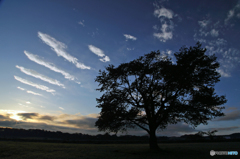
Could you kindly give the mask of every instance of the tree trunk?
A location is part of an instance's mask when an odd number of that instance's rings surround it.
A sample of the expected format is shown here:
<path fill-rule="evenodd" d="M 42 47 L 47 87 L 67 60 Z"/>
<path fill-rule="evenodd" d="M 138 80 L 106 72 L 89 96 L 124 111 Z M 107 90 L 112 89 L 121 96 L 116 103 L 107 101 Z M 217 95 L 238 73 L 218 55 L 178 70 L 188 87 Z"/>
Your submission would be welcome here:
<path fill-rule="evenodd" d="M 150 131 L 149 135 L 150 135 L 149 141 L 149 145 L 151 150 L 159 150 L 159 146 L 158 145 L 156 136 L 155 131 Z"/>

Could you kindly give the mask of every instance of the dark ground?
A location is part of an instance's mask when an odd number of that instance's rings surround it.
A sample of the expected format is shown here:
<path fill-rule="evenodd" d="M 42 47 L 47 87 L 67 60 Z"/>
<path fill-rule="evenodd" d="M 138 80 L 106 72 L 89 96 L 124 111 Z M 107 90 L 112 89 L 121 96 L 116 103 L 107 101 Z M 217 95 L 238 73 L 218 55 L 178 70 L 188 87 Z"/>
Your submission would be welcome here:
<path fill-rule="evenodd" d="M 240 142 L 229 142 L 197 143 L 167 143 L 159 144 L 161 151 L 150 151 L 148 145 L 149 144 L 84 144 L 62 143 L 54 143 L 32 142 L 3 141 L 0 141 L 0 158 L 35 158 L 33 159 L 42 158 L 57 158 L 72 159 L 76 158 L 81 159 L 89 159 L 93 158 L 100 159 L 111 159 L 115 158 L 119 159 L 123 158 L 124 159 L 149 159 L 154 158 L 158 159 L 165 158 L 163 159 L 178 158 L 190 159 L 202 158 L 239 158 L 239 155 L 235 156 L 210 156 L 210 150 L 221 151 L 236 151 L 240 152 Z"/>

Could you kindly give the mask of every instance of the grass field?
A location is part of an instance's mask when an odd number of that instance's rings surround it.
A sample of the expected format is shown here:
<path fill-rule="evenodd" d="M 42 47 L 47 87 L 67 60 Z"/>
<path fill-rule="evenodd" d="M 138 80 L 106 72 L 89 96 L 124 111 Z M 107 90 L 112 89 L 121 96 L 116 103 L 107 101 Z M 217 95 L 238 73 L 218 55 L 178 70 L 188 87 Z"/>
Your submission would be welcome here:
<path fill-rule="evenodd" d="M 210 150 L 221 151 L 238 151 L 240 154 L 240 142 L 200 143 L 172 143 L 158 144 L 162 150 L 158 152 L 149 150 L 148 144 L 82 144 L 60 143 L 51 143 L 29 142 L 2 141 L 0 142 L 0 158 L 12 158 L 16 159 L 19 158 L 32 158 L 37 159 L 43 158 L 47 158 L 51 159 L 54 158 L 75 159 L 73 158 L 82 159 L 89 159 L 93 158 L 100 159 L 110 159 L 114 158 L 121 159 L 160 159 L 182 158 L 186 159 L 207 158 L 239 158 L 239 155 L 235 156 L 210 156 Z"/>

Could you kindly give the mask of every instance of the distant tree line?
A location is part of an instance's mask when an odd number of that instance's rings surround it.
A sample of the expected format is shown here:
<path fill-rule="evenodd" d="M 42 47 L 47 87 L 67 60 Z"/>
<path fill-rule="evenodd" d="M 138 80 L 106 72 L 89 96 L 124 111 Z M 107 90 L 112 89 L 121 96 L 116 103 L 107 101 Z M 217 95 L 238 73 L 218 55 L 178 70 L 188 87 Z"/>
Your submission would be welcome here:
<path fill-rule="evenodd" d="M 14 138 L 29 139 L 39 139 L 46 140 L 50 139 L 57 140 L 70 140 L 74 141 L 79 140 L 145 140 L 143 139 L 148 140 L 148 136 L 142 136 L 126 135 L 118 136 L 115 134 L 112 135 L 108 133 L 102 134 L 93 135 L 78 133 L 71 133 L 73 134 L 68 133 L 64 133 L 60 131 L 49 131 L 41 129 L 31 129 L 25 130 L 27 129 L 8 128 L 0 128 L 0 139 L 9 138 L 16 139 Z"/>
<path fill-rule="evenodd" d="M 138 136 L 132 135 L 125 135 L 117 136 L 116 134 L 112 134 L 112 135 L 108 133 L 102 134 L 93 135 L 78 133 L 74 133 L 72 134 L 68 133 L 64 133 L 60 131 L 51 131 L 40 129 L 28 129 L 6 128 L 2 127 L 1 129 L 0 127 L 0 140 L 18 140 L 16 139 L 35 141 L 52 141 L 59 142 L 57 141 L 74 142 L 80 142 L 92 143 L 89 141 L 99 141 L 99 143 L 112 143 L 111 140 L 114 143 L 148 143 L 149 137 L 149 135 Z M 239 141 L 240 139 L 240 133 L 236 133 L 229 135 L 215 135 L 213 134 L 217 131 L 201 132 L 201 131 L 195 134 L 186 134 L 179 137 L 157 136 L 158 142 L 176 142 L 181 141 L 179 142 L 190 141 L 202 141 L 215 140 L 213 141 L 229 139 Z M 207 137 L 203 137 L 205 136 L 203 134 L 209 135 Z"/>

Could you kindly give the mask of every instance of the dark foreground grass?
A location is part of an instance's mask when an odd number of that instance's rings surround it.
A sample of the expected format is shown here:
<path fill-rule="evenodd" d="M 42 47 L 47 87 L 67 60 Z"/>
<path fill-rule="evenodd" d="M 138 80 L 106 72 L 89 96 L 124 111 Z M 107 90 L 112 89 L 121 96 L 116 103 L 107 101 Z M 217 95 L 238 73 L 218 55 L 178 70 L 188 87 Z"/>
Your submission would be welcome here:
<path fill-rule="evenodd" d="M 173 143 L 159 144 L 161 151 L 150 151 L 148 145 L 149 144 L 82 144 L 60 143 L 51 143 L 29 142 L 0 141 L 0 158 L 15 158 L 13 159 L 22 158 L 31 158 L 38 159 L 47 158 L 52 159 L 56 158 L 73 159 L 75 158 L 80 159 L 89 159 L 93 158 L 100 159 L 115 159 L 113 158 L 122 159 L 161 159 L 182 158 L 186 159 L 207 158 L 239 158 L 239 155 L 235 156 L 210 156 L 210 150 L 221 151 L 238 151 L 240 154 L 240 142 L 200 143 Z"/>

